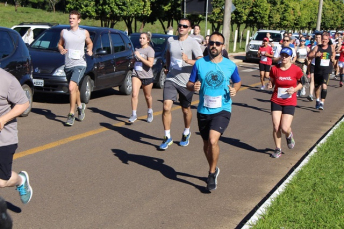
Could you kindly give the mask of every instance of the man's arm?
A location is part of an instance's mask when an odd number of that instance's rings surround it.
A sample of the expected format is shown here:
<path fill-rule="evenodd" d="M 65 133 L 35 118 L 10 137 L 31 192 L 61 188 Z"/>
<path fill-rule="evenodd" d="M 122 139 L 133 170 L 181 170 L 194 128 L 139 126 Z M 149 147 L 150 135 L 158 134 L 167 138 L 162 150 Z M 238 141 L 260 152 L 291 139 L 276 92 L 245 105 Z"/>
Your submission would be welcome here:
<path fill-rule="evenodd" d="M 93 43 L 91 39 L 90 40 L 90 35 L 88 31 L 86 29 L 86 39 L 85 41 L 87 46 L 87 50 L 86 50 L 88 55 L 91 56 L 93 55 L 93 51 L 92 53 L 93 47 Z"/>
<path fill-rule="evenodd" d="M 318 48 L 317 47 L 316 45 L 313 49 L 313 50 L 310 51 L 308 55 L 309 58 L 312 59 L 315 57 L 315 53 L 316 53 Z"/>
<path fill-rule="evenodd" d="M 182 58 L 185 62 L 186 63 L 193 66 L 194 65 L 196 61 L 197 60 L 203 57 L 204 56 L 200 56 L 196 57 L 196 60 L 189 59 L 188 58 L 186 54 L 184 52 Z"/>
<path fill-rule="evenodd" d="M 0 117 L 0 132 L 3 129 L 5 124 L 15 118 L 22 114 L 30 105 L 28 100 L 26 103 L 22 104 L 16 104 L 11 110 L 11 111 Z"/>
<path fill-rule="evenodd" d="M 68 50 L 64 49 L 64 44 L 63 33 L 63 29 L 60 34 L 60 39 L 58 43 L 58 49 L 60 53 L 61 54 L 63 55 L 67 53 L 67 51 Z"/>

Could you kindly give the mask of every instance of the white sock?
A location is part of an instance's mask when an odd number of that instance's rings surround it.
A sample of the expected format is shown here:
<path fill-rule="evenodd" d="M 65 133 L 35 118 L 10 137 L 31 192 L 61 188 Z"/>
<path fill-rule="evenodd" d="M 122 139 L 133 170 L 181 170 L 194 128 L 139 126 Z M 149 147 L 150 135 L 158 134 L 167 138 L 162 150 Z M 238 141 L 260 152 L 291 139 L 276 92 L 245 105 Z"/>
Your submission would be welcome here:
<path fill-rule="evenodd" d="M 153 112 L 152 108 L 149 108 L 148 111 L 148 113 L 153 113 Z"/>
<path fill-rule="evenodd" d="M 317 98 L 316 101 L 320 102 L 320 98 Z"/>
<path fill-rule="evenodd" d="M 80 109 L 82 109 L 82 105 L 81 105 L 77 107 Z"/>
<path fill-rule="evenodd" d="M 189 135 L 190 131 L 190 128 L 185 128 L 183 134 L 184 135 Z"/>
<path fill-rule="evenodd" d="M 171 130 L 165 130 L 165 135 L 167 138 L 171 138 L 170 131 Z"/>
<path fill-rule="evenodd" d="M 289 140 L 292 136 L 292 132 L 291 132 L 288 137 Z"/>
<path fill-rule="evenodd" d="M 133 116 L 136 116 L 137 114 L 136 110 L 133 110 L 132 113 Z"/>
<path fill-rule="evenodd" d="M 19 175 L 17 176 L 20 176 L 22 181 L 21 181 L 20 185 L 17 186 L 19 186 L 23 185 L 26 180 L 25 176 Z"/>

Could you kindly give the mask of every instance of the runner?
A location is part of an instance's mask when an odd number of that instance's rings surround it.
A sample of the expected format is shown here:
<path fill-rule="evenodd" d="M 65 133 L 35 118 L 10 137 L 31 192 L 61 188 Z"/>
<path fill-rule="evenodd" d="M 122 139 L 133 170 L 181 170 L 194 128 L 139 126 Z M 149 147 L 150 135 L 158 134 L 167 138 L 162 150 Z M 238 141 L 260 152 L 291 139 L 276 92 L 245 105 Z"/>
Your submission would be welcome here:
<path fill-rule="evenodd" d="M 336 52 L 334 64 L 334 78 L 337 79 L 337 75 L 339 75 L 339 71 L 338 60 L 339 60 L 341 51 L 342 43 L 343 42 L 342 37 L 338 37 L 336 40 L 335 50 Z"/>
<path fill-rule="evenodd" d="M 217 188 L 217 180 L 220 170 L 217 166 L 219 155 L 219 147 L 218 142 L 221 136 L 227 127 L 229 123 L 231 115 L 231 107 L 232 101 L 231 97 L 235 96 L 241 85 L 241 81 L 237 67 L 232 61 L 221 56 L 221 51 L 224 45 L 224 38 L 222 34 L 215 31 L 210 37 L 209 43 L 208 47 L 210 51 L 209 55 L 197 61 L 194 66 L 187 87 L 190 90 L 195 91 L 199 91 L 199 99 L 200 101 L 197 110 L 198 127 L 203 141 L 203 149 L 209 165 L 209 173 L 207 181 L 207 188 L 209 191 Z M 230 80 L 234 83 L 233 87 L 230 86 Z"/>
<path fill-rule="evenodd" d="M 335 54 L 334 47 L 329 44 L 329 35 L 326 31 L 322 35 L 322 43 L 316 46 L 309 54 L 309 58 L 315 58 L 314 80 L 316 99 L 317 97 L 316 104 L 316 109 L 320 110 L 324 110 L 324 104 L 327 94 L 327 86 L 329 78 L 329 75 L 332 71 L 332 64 L 335 58 Z"/>
<path fill-rule="evenodd" d="M 204 38 L 201 34 L 200 36 L 201 29 L 200 31 L 200 27 L 197 23 L 195 26 L 194 24 L 193 33 L 194 34 L 190 34 L 190 37 L 194 38 L 201 46 L 204 40 Z"/>
<path fill-rule="evenodd" d="M 295 107 L 297 103 L 296 92 L 301 89 L 302 85 L 301 82 L 301 78 L 303 74 L 300 68 L 295 65 L 291 63 L 291 59 L 293 52 L 291 48 L 286 47 L 281 50 L 282 63 L 278 65 L 272 67 L 270 74 L 270 81 L 269 88 L 275 87 L 271 99 L 271 108 L 273 128 L 273 136 L 276 148 L 274 152 L 271 156 L 275 158 L 280 157 L 282 153 L 281 146 L 281 141 L 282 133 L 285 134 L 288 148 L 291 149 L 295 147 L 295 143 L 291 127 L 292 122 L 295 111 Z"/>
<path fill-rule="evenodd" d="M 152 98 L 151 94 L 153 83 L 153 74 L 152 69 L 154 62 L 155 52 L 153 48 L 148 44 L 151 40 L 151 33 L 150 32 L 146 33 L 141 33 L 139 40 L 141 47 L 135 50 L 135 56 L 137 60 L 135 63 L 134 69 L 132 77 L 132 97 L 131 101 L 132 109 L 132 114 L 127 122 L 134 123 L 137 119 L 137 111 L 139 91 L 142 86 L 148 109 L 147 114 L 147 122 L 150 123 L 153 121 Z"/>
<path fill-rule="evenodd" d="M 167 66 L 165 71 L 166 77 L 163 94 L 163 108 L 162 119 L 165 132 L 163 141 L 159 148 L 163 150 L 167 149 L 173 142 L 170 132 L 172 117 L 171 111 L 173 102 L 177 100 L 177 95 L 179 95 L 179 100 L 182 107 L 185 128 L 180 142 L 180 146 L 187 146 L 191 135 L 190 128 L 192 117 L 192 113 L 190 107 L 192 99 L 193 93 L 187 90 L 186 85 L 189 79 L 192 68 L 196 60 L 202 57 L 202 51 L 198 42 L 194 39 L 188 36 L 191 24 L 189 19 L 184 18 L 179 21 L 178 28 L 179 35 L 178 38 L 170 37 L 167 44 L 166 61 Z"/>
<path fill-rule="evenodd" d="M 340 75 L 340 84 L 339 82 L 340 87 L 343 87 L 343 83 L 344 67 L 344 44 L 342 43 L 341 42 L 340 54 L 339 61 L 338 59 L 338 64 Z"/>
<path fill-rule="evenodd" d="M 296 47 L 296 51 L 297 57 L 295 64 L 297 66 L 302 70 L 303 74 L 303 76 L 301 80 L 303 86 L 300 92 L 299 90 L 297 96 L 302 95 L 302 96 L 306 95 L 306 86 L 309 82 L 308 78 L 307 77 L 307 56 L 310 50 L 305 44 L 306 39 L 302 37 L 300 40 L 300 45 Z"/>
<path fill-rule="evenodd" d="M 70 29 L 64 29 L 61 31 L 60 38 L 58 45 L 58 49 L 61 54 L 65 56 L 65 69 L 64 69 L 67 79 L 69 83 L 70 103 L 70 111 L 67 118 L 66 125 L 71 127 L 74 123 L 75 117 L 75 107 L 77 103 L 78 119 L 80 122 L 85 118 L 85 114 L 86 104 L 81 102 L 80 96 L 79 85 L 83 78 L 86 69 L 85 46 L 85 41 L 87 45 L 87 49 L 86 51 L 87 55 L 92 56 L 93 43 L 92 42 L 88 31 L 79 27 L 81 15 L 78 11 L 71 11 L 69 15 L 69 19 Z"/>
<path fill-rule="evenodd" d="M 289 45 L 291 45 L 290 41 L 291 43 L 290 37 L 286 34 L 283 39 L 283 43 L 282 45 L 277 47 L 276 51 L 274 53 L 273 59 L 274 57 L 274 62 L 276 62 L 281 63 L 282 59 L 281 58 L 280 53 L 282 49 L 282 48 L 286 47 L 290 47 L 291 48 L 293 52 L 292 59 L 292 63 L 294 63 L 296 59 L 296 53 L 294 48 Z"/>
<path fill-rule="evenodd" d="M 29 101 L 18 80 L 11 74 L 0 68 L 0 134 L 0 155 L 1 153 L 0 161 L 0 188 L 9 187 L 15 187 L 19 192 L 21 200 L 24 204 L 28 203 L 31 199 L 33 192 L 29 180 L 29 176 L 26 171 L 22 171 L 18 174 L 12 170 L 13 156 L 18 146 L 18 134 L 16 117 L 22 114 L 29 106 Z"/>
<path fill-rule="evenodd" d="M 263 39 L 263 42 L 261 47 L 260 45 L 258 52 L 258 56 L 260 59 L 259 65 L 261 86 L 261 90 L 264 90 L 265 88 L 264 82 L 264 78 L 269 79 L 269 75 L 271 66 L 272 64 L 273 50 L 271 46 L 269 44 L 269 38 L 267 37 Z"/>
<path fill-rule="evenodd" d="M 315 62 L 315 58 L 311 58 L 308 54 L 309 67 L 310 75 L 310 87 L 309 94 L 307 98 L 309 101 L 313 101 L 313 96 L 315 92 L 314 89 L 315 85 L 314 84 L 314 76 Z M 316 44 L 321 44 L 321 34 L 319 33 L 315 35 L 315 41 L 311 49 L 312 50 L 318 45 Z"/>

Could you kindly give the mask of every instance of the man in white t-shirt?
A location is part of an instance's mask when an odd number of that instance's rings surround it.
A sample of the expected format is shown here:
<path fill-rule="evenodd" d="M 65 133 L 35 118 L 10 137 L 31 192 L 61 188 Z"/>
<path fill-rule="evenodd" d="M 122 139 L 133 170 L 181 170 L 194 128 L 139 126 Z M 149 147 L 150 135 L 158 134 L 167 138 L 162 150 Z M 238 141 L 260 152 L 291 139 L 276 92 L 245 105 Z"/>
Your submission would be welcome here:
<path fill-rule="evenodd" d="M 290 47 L 290 37 L 286 36 L 283 38 L 283 42 L 282 45 L 277 47 L 276 52 L 275 50 L 273 58 L 274 62 L 282 63 L 281 62 L 281 60 L 280 53 L 283 47 L 287 47 L 291 48 L 293 52 L 292 59 L 291 58 L 292 63 L 295 63 L 296 57 L 296 53 L 294 48 Z"/>

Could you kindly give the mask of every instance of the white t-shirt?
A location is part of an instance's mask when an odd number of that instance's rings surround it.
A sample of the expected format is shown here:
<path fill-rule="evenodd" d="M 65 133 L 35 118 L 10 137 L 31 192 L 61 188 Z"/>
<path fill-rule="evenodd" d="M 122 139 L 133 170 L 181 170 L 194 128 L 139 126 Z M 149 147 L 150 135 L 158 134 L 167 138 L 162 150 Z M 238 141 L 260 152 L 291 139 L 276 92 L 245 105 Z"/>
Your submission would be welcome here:
<path fill-rule="evenodd" d="M 280 58 L 280 53 L 282 49 L 282 47 L 283 46 L 279 45 L 278 46 L 275 52 L 274 51 L 274 56 L 272 57 L 276 58 Z M 293 53 L 292 57 L 293 59 L 296 55 L 296 53 L 295 49 L 290 47 L 292 49 Z M 279 60 L 278 63 L 281 63 L 281 60 Z"/>

